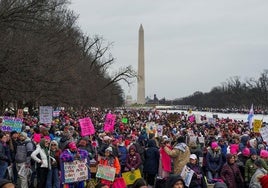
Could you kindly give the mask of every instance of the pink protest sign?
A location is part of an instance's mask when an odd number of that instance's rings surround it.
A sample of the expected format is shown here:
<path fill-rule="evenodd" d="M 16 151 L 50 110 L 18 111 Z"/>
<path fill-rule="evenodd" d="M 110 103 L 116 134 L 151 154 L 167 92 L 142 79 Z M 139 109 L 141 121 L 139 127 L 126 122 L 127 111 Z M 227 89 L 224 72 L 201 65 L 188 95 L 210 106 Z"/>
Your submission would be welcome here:
<path fill-rule="evenodd" d="M 112 132 L 114 131 L 114 127 L 116 116 L 113 114 L 108 113 L 106 116 L 105 122 L 104 125 L 104 131 L 108 132 Z"/>
<path fill-rule="evenodd" d="M 91 135 L 95 133 L 95 129 L 93 124 L 92 123 L 91 119 L 88 116 L 87 118 L 79 119 L 79 121 L 81 129 L 81 136 L 86 136 Z"/>

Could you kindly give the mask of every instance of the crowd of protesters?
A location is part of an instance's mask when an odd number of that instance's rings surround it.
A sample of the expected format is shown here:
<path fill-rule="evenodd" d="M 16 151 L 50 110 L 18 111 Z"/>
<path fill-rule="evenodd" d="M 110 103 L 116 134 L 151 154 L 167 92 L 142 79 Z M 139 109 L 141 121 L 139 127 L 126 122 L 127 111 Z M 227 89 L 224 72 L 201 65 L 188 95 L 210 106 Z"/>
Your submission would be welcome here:
<path fill-rule="evenodd" d="M 267 186 L 268 155 L 267 144 L 260 134 L 252 131 L 247 122 L 217 118 L 214 123 L 210 123 L 202 116 L 202 123 L 190 120 L 188 113 L 178 113 L 170 114 L 163 112 L 148 110 L 124 110 L 112 111 L 95 109 L 81 112 L 73 112 L 61 110 L 58 116 L 53 118 L 52 124 L 41 124 L 38 117 L 24 114 L 22 132 L 13 131 L 9 132 L 0 131 L 0 179 L 9 179 L 20 188 L 36 187 L 40 188 L 79 187 L 89 186 L 85 181 L 63 184 L 60 177 L 61 171 L 60 162 L 69 162 L 78 159 L 86 159 L 95 161 L 99 164 L 111 166 L 116 169 L 115 176 L 120 178 L 123 172 L 132 172 L 139 169 L 143 178 L 139 180 L 140 186 L 157 187 L 176 187 L 205 188 L 210 184 L 214 184 L 214 187 L 227 187 L 231 188 L 246 187 L 263 187 Z M 78 119 L 90 117 L 96 131 L 94 135 L 81 137 Z M 107 113 L 111 113 L 116 115 L 114 131 L 104 132 L 103 127 Z M 185 166 L 194 172 L 187 187 L 181 176 Z M 101 180 L 97 187 L 107 187 L 112 186 L 112 182 Z M 152 122 L 157 125 L 163 125 L 161 130 L 148 128 L 148 122 Z M 30 169 L 28 174 L 24 176 L 20 174 L 21 168 Z M 122 118 L 127 118 L 128 122 L 121 122 Z M 135 184 L 128 187 L 139 187 Z M 9 167 L 13 173 L 9 174 Z M 95 172 L 91 172 L 92 179 Z"/>

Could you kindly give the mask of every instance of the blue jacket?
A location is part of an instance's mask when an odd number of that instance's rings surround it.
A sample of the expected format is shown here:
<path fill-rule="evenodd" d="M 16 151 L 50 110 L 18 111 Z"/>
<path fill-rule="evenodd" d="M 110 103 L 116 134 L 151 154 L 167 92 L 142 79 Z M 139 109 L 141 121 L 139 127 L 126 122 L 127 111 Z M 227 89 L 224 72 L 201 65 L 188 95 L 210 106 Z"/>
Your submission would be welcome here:
<path fill-rule="evenodd" d="M 126 164 L 126 160 L 127 154 L 128 152 L 126 147 L 124 146 L 120 146 L 119 144 L 118 148 L 119 154 L 119 160 L 121 165 L 125 165 Z"/>

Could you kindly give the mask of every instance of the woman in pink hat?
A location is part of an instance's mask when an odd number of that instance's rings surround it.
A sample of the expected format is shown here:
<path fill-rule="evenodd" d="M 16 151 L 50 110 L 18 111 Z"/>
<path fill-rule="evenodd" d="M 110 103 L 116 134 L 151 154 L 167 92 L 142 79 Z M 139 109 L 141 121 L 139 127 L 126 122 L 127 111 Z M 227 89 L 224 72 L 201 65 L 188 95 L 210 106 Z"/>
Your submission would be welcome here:
<path fill-rule="evenodd" d="M 206 155 L 206 162 L 207 164 L 206 169 L 208 181 L 212 182 L 214 178 L 215 179 L 218 179 L 219 177 L 219 173 L 221 168 L 223 164 L 222 156 L 220 148 L 218 145 L 218 143 L 214 141 L 214 142 L 211 143 L 211 147 L 208 148 L 208 151 Z"/>

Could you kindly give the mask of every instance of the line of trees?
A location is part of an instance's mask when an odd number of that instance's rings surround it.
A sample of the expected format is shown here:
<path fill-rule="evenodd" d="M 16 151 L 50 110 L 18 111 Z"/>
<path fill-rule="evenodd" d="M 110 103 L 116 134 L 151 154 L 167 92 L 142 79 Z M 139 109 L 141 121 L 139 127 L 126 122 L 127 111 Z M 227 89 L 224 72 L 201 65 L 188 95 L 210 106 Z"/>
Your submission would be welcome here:
<path fill-rule="evenodd" d="M 244 108 L 248 109 L 254 103 L 254 109 L 268 109 L 268 70 L 264 70 L 260 75 L 258 79 L 251 78 L 244 81 L 245 82 L 241 81 L 240 77 L 233 77 L 229 79 L 223 83 L 219 86 L 212 88 L 210 92 L 206 93 L 203 93 L 199 91 L 195 92 L 193 95 L 177 100 L 173 101 L 173 105 L 182 105 L 184 104 L 196 106 L 198 108 L 207 108 L 205 107 L 214 108 Z"/>
<path fill-rule="evenodd" d="M 103 107 L 110 106 L 119 106 L 123 104 L 124 98 L 124 94 L 122 89 L 118 82 L 122 80 L 130 85 L 137 76 L 131 66 L 119 68 L 119 70 L 111 75 L 109 71 L 115 60 L 109 51 L 113 44 L 105 41 L 102 37 L 96 36 L 89 37 L 84 34 L 77 24 L 77 16 L 67 8 L 69 3 L 67 0 L 0 0 L 0 92 L 0 110 L 3 114 L 4 110 L 12 105 L 15 109 L 20 108 L 29 107 L 30 110 L 39 105 L 47 105 L 84 108 L 82 107 L 98 106 Z"/>

